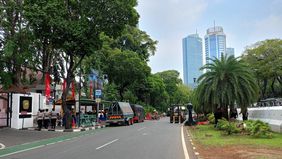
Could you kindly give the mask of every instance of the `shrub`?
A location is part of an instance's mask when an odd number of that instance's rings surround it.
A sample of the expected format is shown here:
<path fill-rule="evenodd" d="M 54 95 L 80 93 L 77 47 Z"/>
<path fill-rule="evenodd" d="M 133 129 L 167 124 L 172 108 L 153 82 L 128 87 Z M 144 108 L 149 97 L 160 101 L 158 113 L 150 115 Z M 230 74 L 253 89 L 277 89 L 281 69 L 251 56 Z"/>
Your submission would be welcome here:
<path fill-rule="evenodd" d="M 233 122 L 227 121 L 224 117 L 223 119 L 219 119 L 217 126 L 217 127 L 219 130 L 223 130 L 226 134 L 230 135 L 234 133 L 239 133 L 240 131 L 239 127 L 238 129 L 235 122 Z"/>
<path fill-rule="evenodd" d="M 268 124 L 263 122 L 259 120 L 253 121 L 254 120 L 249 120 L 244 122 L 246 125 L 246 131 L 249 132 L 250 135 L 256 137 L 264 137 L 271 138 L 272 136 L 271 130 Z"/>
<path fill-rule="evenodd" d="M 208 117 L 204 115 L 200 115 L 199 117 L 198 115 L 197 121 L 200 122 L 207 121 L 208 119 Z"/>
<path fill-rule="evenodd" d="M 210 123 L 214 124 L 215 122 L 214 114 L 212 113 L 208 113 L 210 114 L 207 114 L 208 119 Z"/>

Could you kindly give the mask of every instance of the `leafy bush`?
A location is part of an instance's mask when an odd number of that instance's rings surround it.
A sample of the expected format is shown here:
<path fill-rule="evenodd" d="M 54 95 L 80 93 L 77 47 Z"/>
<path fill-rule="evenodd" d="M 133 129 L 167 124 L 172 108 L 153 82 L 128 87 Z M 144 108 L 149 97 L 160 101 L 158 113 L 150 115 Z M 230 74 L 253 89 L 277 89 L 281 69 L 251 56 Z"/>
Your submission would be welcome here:
<path fill-rule="evenodd" d="M 208 117 L 204 115 L 200 115 L 199 117 L 198 115 L 197 121 L 200 122 L 207 121 L 208 119 Z"/>
<path fill-rule="evenodd" d="M 263 122 L 259 120 L 253 121 L 254 120 L 249 120 L 244 122 L 246 125 L 246 131 L 249 132 L 250 135 L 256 137 L 266 137 L 271 138 L 272 136 L 271 130 L 268 124 Z"/>
<path fill-rule="evenodd" d="M 217 127 L 219 130 L 223 130 L 225 133 L 229 135 L 235 133 L 239 133 L 240 131 L 239 127 L 238 129 L 235 122 L 233 122 L 227 121 L 224 117 L 223 119 L 219 119 L 217 126 Z"/>
<path fill-rule="evenodd" d="M 207 114 L 208 119 L 210 123 L 214 124 L 215 122 L 214 114 L 212 113 L 208 113 L 210 114 Z"/>

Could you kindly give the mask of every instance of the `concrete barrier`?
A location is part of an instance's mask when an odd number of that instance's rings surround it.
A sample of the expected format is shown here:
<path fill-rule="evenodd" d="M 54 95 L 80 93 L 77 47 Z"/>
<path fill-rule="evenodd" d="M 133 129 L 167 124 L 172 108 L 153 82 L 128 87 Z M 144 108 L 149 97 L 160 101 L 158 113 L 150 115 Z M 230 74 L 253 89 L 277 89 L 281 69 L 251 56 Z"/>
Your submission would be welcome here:
<path fill-rule="evenodd" d="M 282 133 L 282 106 L 275 106 L 271 107 L 258 107 L 248 108 L 248 119 L 251 120 L 260 120 L 264 122 L 268 123 L 272 130 L 272 131 Z M 242 114 L 239 114 L 238 119 L 241 120 L 242 120 Z M 240 109 L 238 109 L 238 112 L 240 112 Z"/>

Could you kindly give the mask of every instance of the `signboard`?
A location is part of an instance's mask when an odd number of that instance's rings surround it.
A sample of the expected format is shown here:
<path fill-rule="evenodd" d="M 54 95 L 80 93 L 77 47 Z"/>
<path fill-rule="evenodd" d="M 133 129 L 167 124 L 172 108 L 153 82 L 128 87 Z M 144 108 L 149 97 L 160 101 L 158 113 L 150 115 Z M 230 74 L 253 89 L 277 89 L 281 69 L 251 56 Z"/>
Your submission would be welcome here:
<path fill-rule="evenodd" d="M 20 96 L 20 102 L 19 107 L 20 107 L 19 111 L 20 113 L 19 118 L 31 118 L 32 108 L 32 97 L 30 97 Z M 31 114 L 28 114 L 29 113 Z"/>
<path fill-rule="evenodd" d="M 95 90 L 95 95 L 96 97 L 100 97 L 102 95 L 102 91 L 100 90 Z"/>
<path fill-rule="evenodd" d="M 100 103 L 101 102 L 101 98 L 97 98 L 95 99 L 96 103 Z"/>

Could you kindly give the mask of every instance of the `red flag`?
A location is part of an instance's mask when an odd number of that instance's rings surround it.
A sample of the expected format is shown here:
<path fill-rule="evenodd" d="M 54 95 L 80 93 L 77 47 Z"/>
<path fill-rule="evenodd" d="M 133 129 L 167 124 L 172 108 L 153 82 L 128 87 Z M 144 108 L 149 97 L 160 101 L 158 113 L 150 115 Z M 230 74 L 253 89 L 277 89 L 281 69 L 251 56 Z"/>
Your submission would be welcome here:
<path fill-rule="evenodd" d="M 73 80 L 72 83 L 72 97 L 75 98 L 75 85 Z"/>
<path fill-rule="evenodd" d="M 45 78 L 45 95 L 48 100 L 50 97 L 51 87 L 50 86 L 51 78 L 49 73 L 46 73 Z"/>

